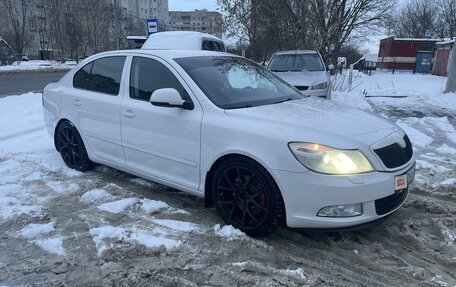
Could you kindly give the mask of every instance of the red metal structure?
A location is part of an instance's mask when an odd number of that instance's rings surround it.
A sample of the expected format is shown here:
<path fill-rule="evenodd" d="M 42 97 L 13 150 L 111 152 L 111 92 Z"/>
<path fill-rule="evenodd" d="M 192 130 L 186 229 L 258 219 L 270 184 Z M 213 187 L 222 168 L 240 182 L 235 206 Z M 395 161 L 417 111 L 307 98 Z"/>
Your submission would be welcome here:
<path fill-rule="evenodd" d="M 380 43 L 377 68 L 391 70 L 409 70 L 415 72 L 430 73 L 432 69 L 432 61 L 434 48 L 436 42 L 441 41 L 436 39 L 418 39 L 400 38 L 390 37 L 381 40 Z"/>
<path fill-rule="evenodd" d="M 447 76 L 448 74 L 448 67 L 450 55 L 453 45 L 454 47 L 455 40 L 451 40 L 453 41 L 447 41 L 437 42 L 435 46 L 436 46 L 436 48 L 434 58 L 434 67 L 432 73 L 432 74 L 440 76 Z"/>

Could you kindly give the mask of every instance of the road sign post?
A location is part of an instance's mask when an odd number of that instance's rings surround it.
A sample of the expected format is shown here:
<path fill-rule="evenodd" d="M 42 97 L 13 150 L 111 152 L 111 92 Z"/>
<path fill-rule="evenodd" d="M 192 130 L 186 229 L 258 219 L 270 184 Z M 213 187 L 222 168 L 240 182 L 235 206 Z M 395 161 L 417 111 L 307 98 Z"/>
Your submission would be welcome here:
<path fill-rule="evenodd" d="M 148 36 L 150 36 L 152 34 L 159 32 L 159 30 L 158 19 L 156 18 L 148 18 L 150 19 L 146 19 L 146 28 Z"/>

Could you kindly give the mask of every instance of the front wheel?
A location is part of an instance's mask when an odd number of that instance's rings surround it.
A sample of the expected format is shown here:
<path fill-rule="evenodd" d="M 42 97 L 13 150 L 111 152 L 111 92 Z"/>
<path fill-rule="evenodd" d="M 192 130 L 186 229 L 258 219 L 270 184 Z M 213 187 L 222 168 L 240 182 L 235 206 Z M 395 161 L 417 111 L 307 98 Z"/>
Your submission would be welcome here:
<path fill-rule="evenodd" d="M 89 158 L 87 152 L 82 139 L 79 133 L 75 127 L 71 122 L 66 121 L 62 123 L 59 127 L 57 132 L 58 148 L 59 151 L 63 160 L 68 167 L 80 171 L 85 171 L 89 169 L 93 166 L 93 162 Z"/>
<path fill-rule="evenodd" d="M 231 225 L 252 236 L 264 235 L 270 232 L 276 227 L 284 213 L 283 201 L 278 187 L 274 180 L 265 168 L 252 159 L 241 157 L 229 159 L 223 162 L 216 168 L 212 183 L 212 190 L 216 208 L 221 217 L 226 223 Z"/>

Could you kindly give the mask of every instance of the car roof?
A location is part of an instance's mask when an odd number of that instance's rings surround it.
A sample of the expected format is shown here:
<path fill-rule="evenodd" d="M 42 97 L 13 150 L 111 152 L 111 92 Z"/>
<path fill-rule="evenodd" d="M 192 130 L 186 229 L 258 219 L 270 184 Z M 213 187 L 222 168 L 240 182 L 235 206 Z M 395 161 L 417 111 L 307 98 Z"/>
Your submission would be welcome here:
<path fill-rule="evenodd" d="M 118 50 L 99 53 L 92 56 L 88 59 L 98 58 L 104 56 L 111 56 L 131 54 L 140 55 L 150 55 L 159 57 L 165 59 L 173 59 L 190 57 L 211 56 L 226 56 L 239 57 L 239 56 L 232 54 L 221 52 L 202 50 L 164 50 L 142 49 L 133 49 L 129 50 Z"/>
<path fill-rule="evenodd" d="M 222 40 L 212 35 L 204 33 L 199 32 L 187 31 L 168 31 L 166 32 L 161 32 L 154 34 L 150 35 L 149 37 L 143 45 L 141 49 L 168 49 L 201 50 L 201 40 L 208 40 L 217 42 L 225 44 Z"/>
<path fill-rule="evenodd" d="M 280 51 L 275 53 L 275 55 L 279 55 L 296 54 L 317 54 L 319 53 L 315 50 L 289 50 L 287 51 Z"/>

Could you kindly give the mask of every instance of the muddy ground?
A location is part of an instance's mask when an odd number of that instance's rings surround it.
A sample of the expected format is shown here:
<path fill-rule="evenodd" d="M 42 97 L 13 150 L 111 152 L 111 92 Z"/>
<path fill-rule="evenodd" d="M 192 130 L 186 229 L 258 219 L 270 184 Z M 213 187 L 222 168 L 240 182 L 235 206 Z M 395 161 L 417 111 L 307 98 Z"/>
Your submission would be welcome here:
<path fill-rule="evenodd" d="M 11 193 L 11 208 L 26 208 L 27 212 L 17 213 L 13 211 L 0 213 L 0 285 L 13 286 L 449 286 L 456 286 L 456 190 L 454 184 L 442 185 L 437 183 L 456 177 L 454 156 L 433 157 L 434 149 L 442 145 L 446 131 L 435 128 L 432 135 L 437 139 L 428 148 L 417 151 L 418 159 L 432 163 L 431 167 L 417 166 L 417 187 L 413 188 L 404 206 L 377 226 L 356 232 L 336 233 L 291 230 L 283 227 L 267 237 L 254 239 L 226 228 L 214 209 L 205 209 L 203 200 L 169 188 L 138 179 L 127 174 L 102 166 L 83 174 L 72 172 L 60 166 L 58 154 L 54 151 L 41 154 L 10 154 L 0 158 L 0 166 L 9 166 L 0 179 L 0 190 L 5 194 Z M 393 120 L 410 117 L 406 111 L 386 107 L 376 110 Z M 455 126 L 455 117 L 442 111 L 422 110 L 423 116 L 446 117 Z M 99 206 L 114 201 L 125 203 L 119 210 L 104 209 Z M 101 189 L 104 195 L 86 201 L 83 194 Z M 144 238 L 155 240 L 159 244 L 144 246 Z M 155 208 L 145 208 L 147 202 L 155 204 Z M 429 133 L 417 124 L 416 129 Z M 435 166 L 445 168 L 435 170 Z"/>

